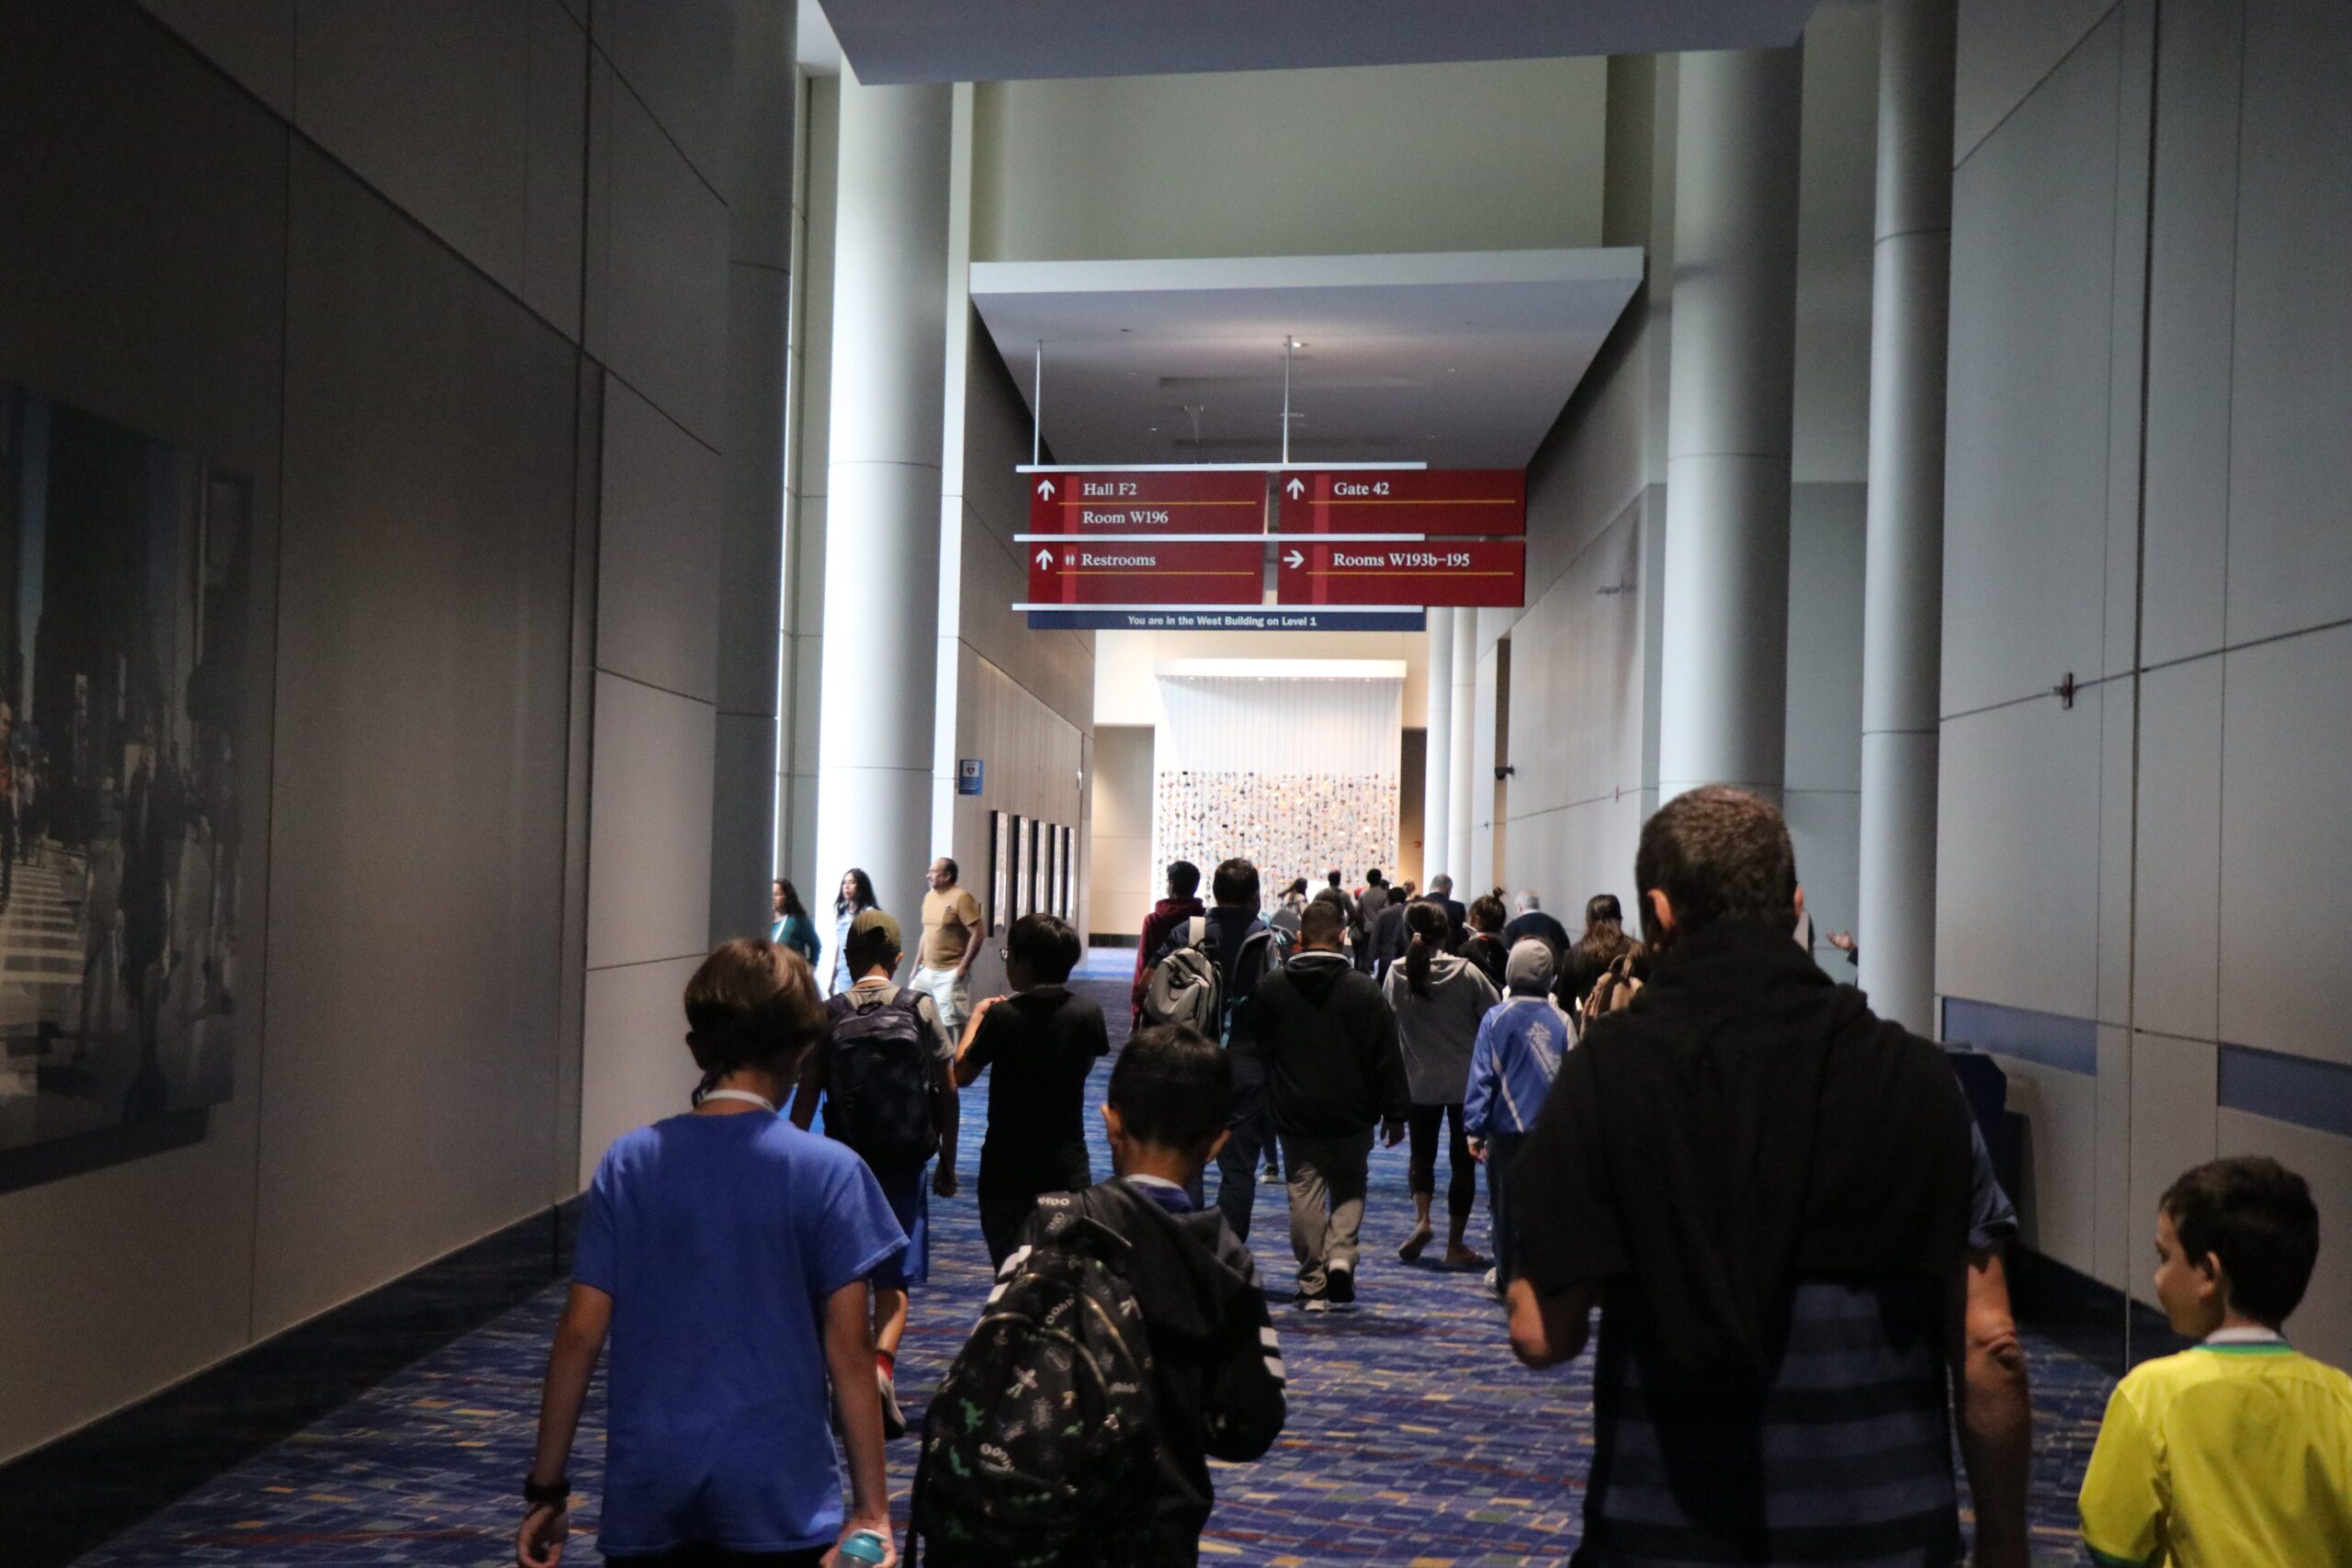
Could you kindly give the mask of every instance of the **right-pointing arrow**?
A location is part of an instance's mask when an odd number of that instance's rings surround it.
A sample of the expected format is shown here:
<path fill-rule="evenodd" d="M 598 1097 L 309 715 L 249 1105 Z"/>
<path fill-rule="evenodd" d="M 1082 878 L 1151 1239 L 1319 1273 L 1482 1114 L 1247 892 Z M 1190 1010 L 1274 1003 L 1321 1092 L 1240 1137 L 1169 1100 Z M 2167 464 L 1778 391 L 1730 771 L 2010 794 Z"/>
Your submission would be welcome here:
<path fill-rule="evenodd" d="M 1306 558 L 1300 551 L 1294 549 L 1283 558 L 1283 564 L 1295 570 L 1304 565 Z"/>

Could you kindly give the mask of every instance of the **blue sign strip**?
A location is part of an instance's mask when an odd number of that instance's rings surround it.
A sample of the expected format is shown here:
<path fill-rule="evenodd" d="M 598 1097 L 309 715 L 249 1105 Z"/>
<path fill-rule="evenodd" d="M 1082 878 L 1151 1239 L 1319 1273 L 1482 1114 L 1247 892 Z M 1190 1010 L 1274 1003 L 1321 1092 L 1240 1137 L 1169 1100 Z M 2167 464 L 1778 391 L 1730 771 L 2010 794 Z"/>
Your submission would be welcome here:
<path fill-rule="evenodd" d="M 1097 606 L 1068 606 L 1027 611 L 1030 629 L 1286 631 L 1424 631 L 1425 611 L 1419 609 L 1322 607 L 1318 606 L 1230 606 L 1123 608 Z"/>

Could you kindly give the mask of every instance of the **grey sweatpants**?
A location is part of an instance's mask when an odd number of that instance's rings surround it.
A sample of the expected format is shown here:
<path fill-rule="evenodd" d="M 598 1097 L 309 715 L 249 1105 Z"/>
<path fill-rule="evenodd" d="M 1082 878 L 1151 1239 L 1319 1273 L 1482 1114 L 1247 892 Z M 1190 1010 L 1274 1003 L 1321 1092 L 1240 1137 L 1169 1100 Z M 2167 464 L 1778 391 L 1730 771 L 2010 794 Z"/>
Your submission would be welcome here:
<path fill-rule="evenodd" d="M 1310 1295 L 1320 1294 L 1329 1269 L 1354 1270 L 1358 1257 L 1358 1237 L 1364 1209 L 1373 1130 L 1334 1138 L 1281 1135 L 1287 1180 L 1292 1243 L 1297 1262 L 1299 1289 Z"/>

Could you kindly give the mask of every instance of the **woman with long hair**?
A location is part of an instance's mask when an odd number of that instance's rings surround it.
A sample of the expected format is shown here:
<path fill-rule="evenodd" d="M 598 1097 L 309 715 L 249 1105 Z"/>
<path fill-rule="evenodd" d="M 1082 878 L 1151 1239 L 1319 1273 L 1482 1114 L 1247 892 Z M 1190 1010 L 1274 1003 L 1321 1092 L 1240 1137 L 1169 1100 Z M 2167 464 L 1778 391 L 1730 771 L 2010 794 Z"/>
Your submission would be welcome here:
<path fill-rule="evenodd" d="M 814 925 L 793 884 L 787 879 L 776 878 L 772 883 L 772 926 L 770 942 L 797 951 L 810 965 L 812 976 L 816 971 L 822 946 Z"/>
<path fill-rule="evenodd" d="M 1409 939 L 1404 961 L 1390 966 L 1383 989 L 1396 1017 L 1410 1095 L 1410 1186 L 1416 1208 L 1416 1228 L 1398 1250 L 1402 1260 L 1415 1261 L 1430 1241 L 1438 1136 L 1442 1126 L 1450 1126 L 1447 1268 L 1483 1269 L 1488 1260 L 1465 1246 L 1464 1234 L 1476 1197 L 1476 1166 L 1467 1147 L 1462 1117 L 1471 1058 L 1480 1021 L 1500 998 L 1495 987 L 1471 960 L 1443 952 L 1451 927 L 1446 909 L 1435 903 L 1417 902 L 1404 910 Z"/>
<path fill-rule="evenodd" d="M 1643 944 L 1624 933 L 1621 902 L 1613 894 L 1601 893 L 1588 899 L 1583 932 L 1568 952 L 1555 996 L 1565 1010 L 1574 1015 L 1601 975 L 1619 958 L 1631 953 L 1638 964 L 1644 955 Z"/>
<path fill-rule="evenodd" d="M 846 944 L 850 924 L 861 911 L 876 907 L 871 879 L 864 869 L 853 868 L 843 874 L 834 906 L 836 916 L 835 961 L 830 971 L 829 994 L 843 994 L 854 984 L 856 976 L 850 973 L 847 963 Z"/>

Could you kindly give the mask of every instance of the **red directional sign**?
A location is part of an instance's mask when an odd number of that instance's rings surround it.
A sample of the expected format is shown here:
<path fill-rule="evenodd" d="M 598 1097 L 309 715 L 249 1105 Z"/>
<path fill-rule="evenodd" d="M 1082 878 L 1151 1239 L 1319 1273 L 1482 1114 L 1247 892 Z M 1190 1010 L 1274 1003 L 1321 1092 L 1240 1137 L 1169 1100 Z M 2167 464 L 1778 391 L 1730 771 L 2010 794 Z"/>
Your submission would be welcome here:
<path fill-rule="evenodd" d="M 1161 542 L 1129 537 L 1026 543 L 1021 546 L 1029 558 L 1029 601 L 1038 604 L 1204 605 L 1257 605 L 1262 604 L 1263 545 L 1258 537 L 1232 542 Z"/>
<path fill-rule="evenodd" d="M 1323 470 L 1276 475 L 1283 534 L 1391 534 L 1443 536 L 1521 536 L 1525 533 L 1525 479 L 1523 469 L 1419 470 Z"/>
<path fill-rule="evenodd" d="M 1524 540 L 1451 537 L 1422 542 L 1322 543 L 1287 537 L 1278 541 L 1278 604 L 1520 607 L 1524 596 Z"/>
<path fill-rule="evenodd" d="M 1044 472 L 1028 476 L 1031 511 L 1029 531 L 1035 534 L 1131 537 L 1157 534 L 1262 534 L 1265 529 L 1265 476 L 1259 471 L 1175 471 Z"/>

